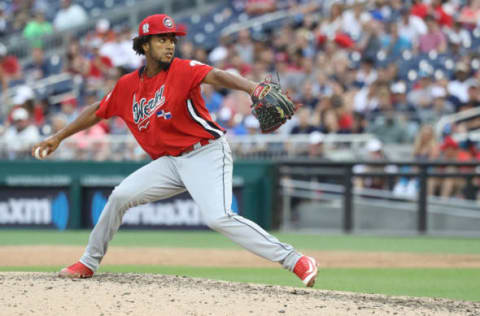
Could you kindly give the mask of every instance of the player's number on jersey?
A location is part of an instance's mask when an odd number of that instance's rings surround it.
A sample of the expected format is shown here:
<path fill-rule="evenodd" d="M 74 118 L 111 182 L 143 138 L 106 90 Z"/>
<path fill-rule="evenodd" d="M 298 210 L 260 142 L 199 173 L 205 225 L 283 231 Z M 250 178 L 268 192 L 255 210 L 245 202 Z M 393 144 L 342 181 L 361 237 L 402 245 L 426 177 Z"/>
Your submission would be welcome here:
<path fill-rule="evenodd" d="M 195 60 L 191 60 L 190 62 L 190 66 L 193 66 L 191 67 L 198 65 L 204 65 L 204 64 L 200 62 Z"/>

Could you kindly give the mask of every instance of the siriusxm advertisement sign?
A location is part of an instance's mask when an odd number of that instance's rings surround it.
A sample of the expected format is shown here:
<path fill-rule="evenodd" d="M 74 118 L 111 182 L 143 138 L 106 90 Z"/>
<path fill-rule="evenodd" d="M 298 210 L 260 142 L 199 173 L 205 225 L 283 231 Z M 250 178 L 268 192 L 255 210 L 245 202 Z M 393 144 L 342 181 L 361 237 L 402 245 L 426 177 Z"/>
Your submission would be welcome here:
<path fill-rule="evenodd" d="M 69 198 L 67 190 L 60 188 L 34 188 L 0 187 L 0 227 L 42 227 L 55 228 L 62 230 L 67 228 L 69 217 Z"/>
<path fill-rule="evenodd" d="M 128 210 L 123 217 L 122 228 L 152 228 L 175 229 L 207 229 L 201 218 L 200 210 L 187 191 L 176 196 L 163 200 L 134 207 Z M 84 197 L 83 218 L 88 220 L 86 227 L 93 227 L 97 222 L 113 188 L 98 187 L 96 188 L 84 188 Z M 232 199 L 232 210 L 236 213 L 241 215 L 241 187 L 234 188 Z"/>

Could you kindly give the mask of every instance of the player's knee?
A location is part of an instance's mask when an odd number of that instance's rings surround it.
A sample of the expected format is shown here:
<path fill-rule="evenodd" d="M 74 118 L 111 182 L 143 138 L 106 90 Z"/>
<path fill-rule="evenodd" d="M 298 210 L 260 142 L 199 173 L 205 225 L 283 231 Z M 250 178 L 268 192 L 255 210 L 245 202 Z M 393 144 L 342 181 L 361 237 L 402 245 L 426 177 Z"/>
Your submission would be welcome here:
<path fill-rule="evenodd" d="M 131 197 L 131 192 L 128 190 L 124 189 L 120 186 L 117 186 L 113 191 L 109 198 L 113 201 L 112 202 L 119 206 L 126 205 Z"/>
<path fill-rule="evenodd" d="M 224 227 L 225 219 L 224 217 L 216 217 L 218 218 L 213 218 L 205 219 L 205 224 L 211 229 L 216 231 L 220 231 Z"/>

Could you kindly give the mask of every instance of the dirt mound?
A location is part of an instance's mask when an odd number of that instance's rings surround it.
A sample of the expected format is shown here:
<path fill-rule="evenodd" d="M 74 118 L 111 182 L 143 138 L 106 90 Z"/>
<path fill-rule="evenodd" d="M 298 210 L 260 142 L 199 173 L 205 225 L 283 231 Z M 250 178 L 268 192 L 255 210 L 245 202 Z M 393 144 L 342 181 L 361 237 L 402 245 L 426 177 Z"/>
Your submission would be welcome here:
<path fill-rule="evenodd" d="M 100 273 L 91 279 L 83 280 L 60 279 L 51 273 L 15 273 L 0 273 L 0 315 L 146 315 L 303 315 L 453 315 L 476 315 L 480 310 L 480 303 L 426 298 L 394 297 L 379 295 L 370 295 L 276 286 L 270 286 L 227 282 L 177 276 L 142 274 L 120 274 Z"/>

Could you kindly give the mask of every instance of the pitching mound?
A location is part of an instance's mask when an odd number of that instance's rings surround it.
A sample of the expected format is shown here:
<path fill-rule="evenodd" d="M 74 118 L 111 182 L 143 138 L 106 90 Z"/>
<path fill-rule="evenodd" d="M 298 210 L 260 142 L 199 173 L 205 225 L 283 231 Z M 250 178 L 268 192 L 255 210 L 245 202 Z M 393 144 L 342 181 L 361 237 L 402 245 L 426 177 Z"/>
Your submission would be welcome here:
<path fill-rule="evenodd" d="M 100 273 L 91 279 L 83 280 L 60 279 L 51 273 L 0 273 L 0 315 L 168 315 L 303 315 L 459 315 L 475 315 L 480 309 L 479 303 L 427 298 L 391 297 L 380 295 L 369 295 L 286 287 L 225 282 L 177 276 L 142 274 L 120 274 Z"/>

